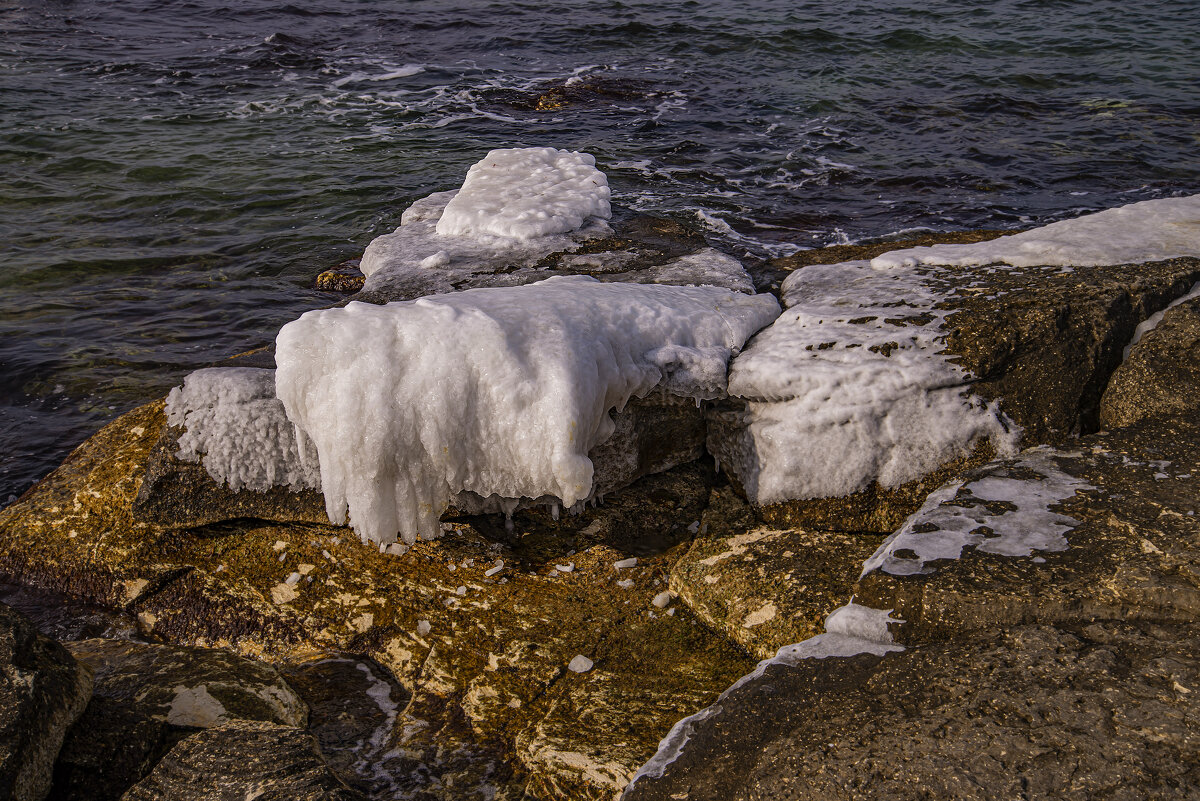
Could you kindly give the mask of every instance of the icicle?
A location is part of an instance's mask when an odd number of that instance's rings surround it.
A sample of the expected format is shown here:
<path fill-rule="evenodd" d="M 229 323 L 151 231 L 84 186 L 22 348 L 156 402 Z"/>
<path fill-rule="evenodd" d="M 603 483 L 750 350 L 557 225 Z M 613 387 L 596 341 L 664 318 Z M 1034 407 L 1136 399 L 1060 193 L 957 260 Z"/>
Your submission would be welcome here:
<path fill-rule="evenodd" d="M 557 502 L 552 502 L 550 505 L 552 519 L 556 522 L 559 520 L 560 514 L 560 504 Z"/>

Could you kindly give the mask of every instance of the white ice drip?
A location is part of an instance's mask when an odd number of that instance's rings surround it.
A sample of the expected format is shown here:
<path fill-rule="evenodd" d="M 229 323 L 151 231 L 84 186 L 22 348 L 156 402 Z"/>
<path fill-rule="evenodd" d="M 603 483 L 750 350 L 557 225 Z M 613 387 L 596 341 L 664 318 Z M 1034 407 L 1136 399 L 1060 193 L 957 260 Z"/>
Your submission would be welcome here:
<path fill-rule="evenodd" d="M 614 428 L 608 412 L 660 385 L 683 397 L 712 398 L 724 394 L 727 360 L 748 338 L 780 312 L 775 298 L 714 288 L 608 283 L 573 275 L 521 287 L 473 290 L 383 306 L 353 303 L 343 308 L 311 312 L 284 327 L 277 338 L 277 390 L 289 417 L 313 439 L 320 457 L 322 485 L 330 520 L 351 523 L 363 538 L 382 543 L 437 536 L 439 516 L 456 493 L 467 491 L 510 498 L 554 496 L 568 506 L 589 496 L 593 467 L 585 454 Z"/>

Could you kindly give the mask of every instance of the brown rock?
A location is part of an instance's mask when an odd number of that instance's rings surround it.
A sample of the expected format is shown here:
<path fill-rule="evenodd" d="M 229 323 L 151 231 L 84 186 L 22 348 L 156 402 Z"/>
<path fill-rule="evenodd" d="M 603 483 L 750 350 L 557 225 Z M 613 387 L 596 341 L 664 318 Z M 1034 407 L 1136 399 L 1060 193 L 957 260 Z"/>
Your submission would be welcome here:
<path fill-rule="evenodd" d="M 1131 425 L 1145 418 L 1161 414 L 1195 414 L 1200 407 L 1200 300 L 1191 300 L 1166 311 L 1160 323 L 1131 348 L 1129 355 L 1113 373 L 1100 403 L 1100 425 L 1107 428 L 1116 428 Z"/>
<path fill-rule="evenodd" d="M 0 796 L 17 801 L 40 801 L 50 788 L 52 768 L 67 729 L 81 714 L 90 697 L 92 684 L 90 671 L 76 662 L 62 646 L 38 633 L 30 622 L 7 606 L 0 603 Z"/>

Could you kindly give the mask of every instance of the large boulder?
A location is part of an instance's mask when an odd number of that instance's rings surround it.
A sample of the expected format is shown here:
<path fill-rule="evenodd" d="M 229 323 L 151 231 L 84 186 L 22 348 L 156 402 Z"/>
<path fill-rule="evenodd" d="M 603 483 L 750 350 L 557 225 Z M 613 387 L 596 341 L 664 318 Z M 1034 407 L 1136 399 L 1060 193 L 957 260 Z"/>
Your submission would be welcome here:
<path fill-rule="evenodd" d="M 67 729 L 82 713 L 90 697 L 92 684 L 90 671 L 78 662 L 60 645 L 40 634 L 29 621 L 5 605 L 0 604 L 0 796 L 18 801 L 41 801 L 50 789 L 52 768 Z"/>
<path fill-rule="evenodd" d="M 303 729 L 307 721 L 307 709 L 302 701 L 272 667 L 222 651 L 113 640 L 94 639 L 68 643 L 66 647 L 95 674 L 95 693 L 85 712 L 66 737 L 54 771 L 54 798 L 63 801 L 105 801 L 118 798 L 136 782 L 143 778 L 173 745 L 199 729 L 217 726 L 233 720 L 259 720 Z"/>
<path fill-rule="evenodd" d="M 1200 632 L 1194 624 L 1168 625 L 1101 622 L 1063 627 L 1035 625 L 948 641 L 889 655 L 804 660 L 796 665 L 774 665 L 725 696 L 694 729 L 681 753 L 660 774 L 640 777 L 623 797 L 627 801 L 739 801 L 753 799 L 889 799 L 895 801 L 940 798 L 986 801 L 1015 798 L 1096 799 L 1193 799 L 1200 775 Z"/>
<path fill-rule="evenodd" d="M 1200 301 L 1190 292 L 1191 299 L 1167 309 L 1161 316 L 1156 315 L 1146 322 L 1157 323 L 1144 332 L 1140 328 L 1138 341 L 1126 349 L 1127 357 L 1113 373 L 1101 399 L 1099 422 L 1105 428 L 1119 428 L 1156 415 L 1194 414 L 1200 406 Z"/>
<path fill-rule="evenodd" d="M 1057 443 L 1098 430 L 1101 397 L 1138 325 L 1187 291 L 1200 276 L 1200 258 L 1177 258 L 1148 263 L 1065 268 L 923 265 L 897 275 L 860 261 L 831 266 L 805 265 L 782 285 L 786 311 L 773 326 L 757 336 L 731 365 L 731 398 L 708 411 L 708 448 L 770 523 L 884 533 L 896 528 L 940 483 L 1009 449 L 1019 436 L 1021 444 Z M 798 424 L 812 436 L 790 431 Z"/>
<path fill-rule="evenodd" d="M 205 730 L 180 742 L 161 760 L 151 773 L 122 796 L 123 801 L 156 801 L 167 798 L 180 801 L 243 801 L 248 798 L 269 801 L 358 801 L 365 797 L 349 788 L 330 771 L 319 753 L 311 736 L 302 730 L 262 721 L 235 720 Z"/>

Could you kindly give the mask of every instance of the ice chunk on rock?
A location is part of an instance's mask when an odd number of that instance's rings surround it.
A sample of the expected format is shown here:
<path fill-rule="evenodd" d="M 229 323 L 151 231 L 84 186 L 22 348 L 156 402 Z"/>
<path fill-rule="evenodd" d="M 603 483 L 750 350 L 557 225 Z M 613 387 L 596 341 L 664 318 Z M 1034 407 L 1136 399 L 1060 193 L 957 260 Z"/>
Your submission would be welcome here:
<path fill-rule="evenodd" d="M 730 368 L 729 393 L 747 402 L 738 426 L 710 426 L 710 450 L 739 478 L 752 501 L 764 504 L 800 499 L 848 495 L 877 482 L 888 489 L 918 478 L 954 458 L 968 454 L 978 441 L 990 438 L 1000 453 L 1010 453 L 1015 447 L 1017 434 L 1000 420 L 994 407 L 968 395 L 968 377 L 943 354 L 941 297 L 915 270 L 878 271 L 865 261 L 807 267 L 790 275 L 782 287 L 787 310 L 734 361 Z"/>
<path fill-rule="evenodd" d="M 447 205 L 436 226 L 437 233 L 444 236 L 487 235 L 525 240 L 578 230 L 590 219 L 606 220 L 610 217 L 609 190 L 606 176 L 595 167 L 595 158 L 587 154 L 544 147 L 494 150 L 470 168 L 460 191 Z"/>
<path fill-rule="evenodd" d="M 1185 197 L 1151 200 L 1110 209 L 985 242 L 970 244 L 947 244 L 889 252 L 875 258 L 871 263 L 877 270 L 919 265 L 976 266 L 1000 263 L 1016 267 L 1051 266 L 1093 266 L 1151 262 L 1186 256 L 1200 256 L 1200 194 Z"/>
<path fill-rule="evenodd" d="M 263 492 L 277 485 L 288 485 L 294 490 L 319 489 L 321 485 L 316 451 L 309 443 L 297 442 L 294 426 L 288 419 L 275 391 L 274 371 L 255 368 L 209 368 L 195 371 L 187 376 L 182 386 L 172 389 L 167 398 L 166 409 L 168 424 L 185 430 L 178 440 L 178 459 L 201 463 L 217 484 L 227 483 L 232 490 L 246 489 Z"/>
<path fill-rule="evenodd" d="M 312 438 L 320 457 L 322 485 L 330 520 L 350 523 L 368 541 L 393 542 L 399 532 L 407 543 L 439 534 L 438 517 L 458 492 L 510 498 L 553 496 L 569 507 L 591 493 L 593 470 L 586 453 L 614 430 L 608 412 L 660 385 L 680 396 L 703 399 L 723 396 L 726 361 L 752 334 L 779 314 L 778 303 L 769 295 L 751 296 L 718 288 L 604 283 L 577 276 L 556 278 L 522 287 L 473 290 L 383 306 L 353 303 L 343 308 L 311 312 L 284 327 L 277 338 L 277 390 L 289 417 Z"/>

